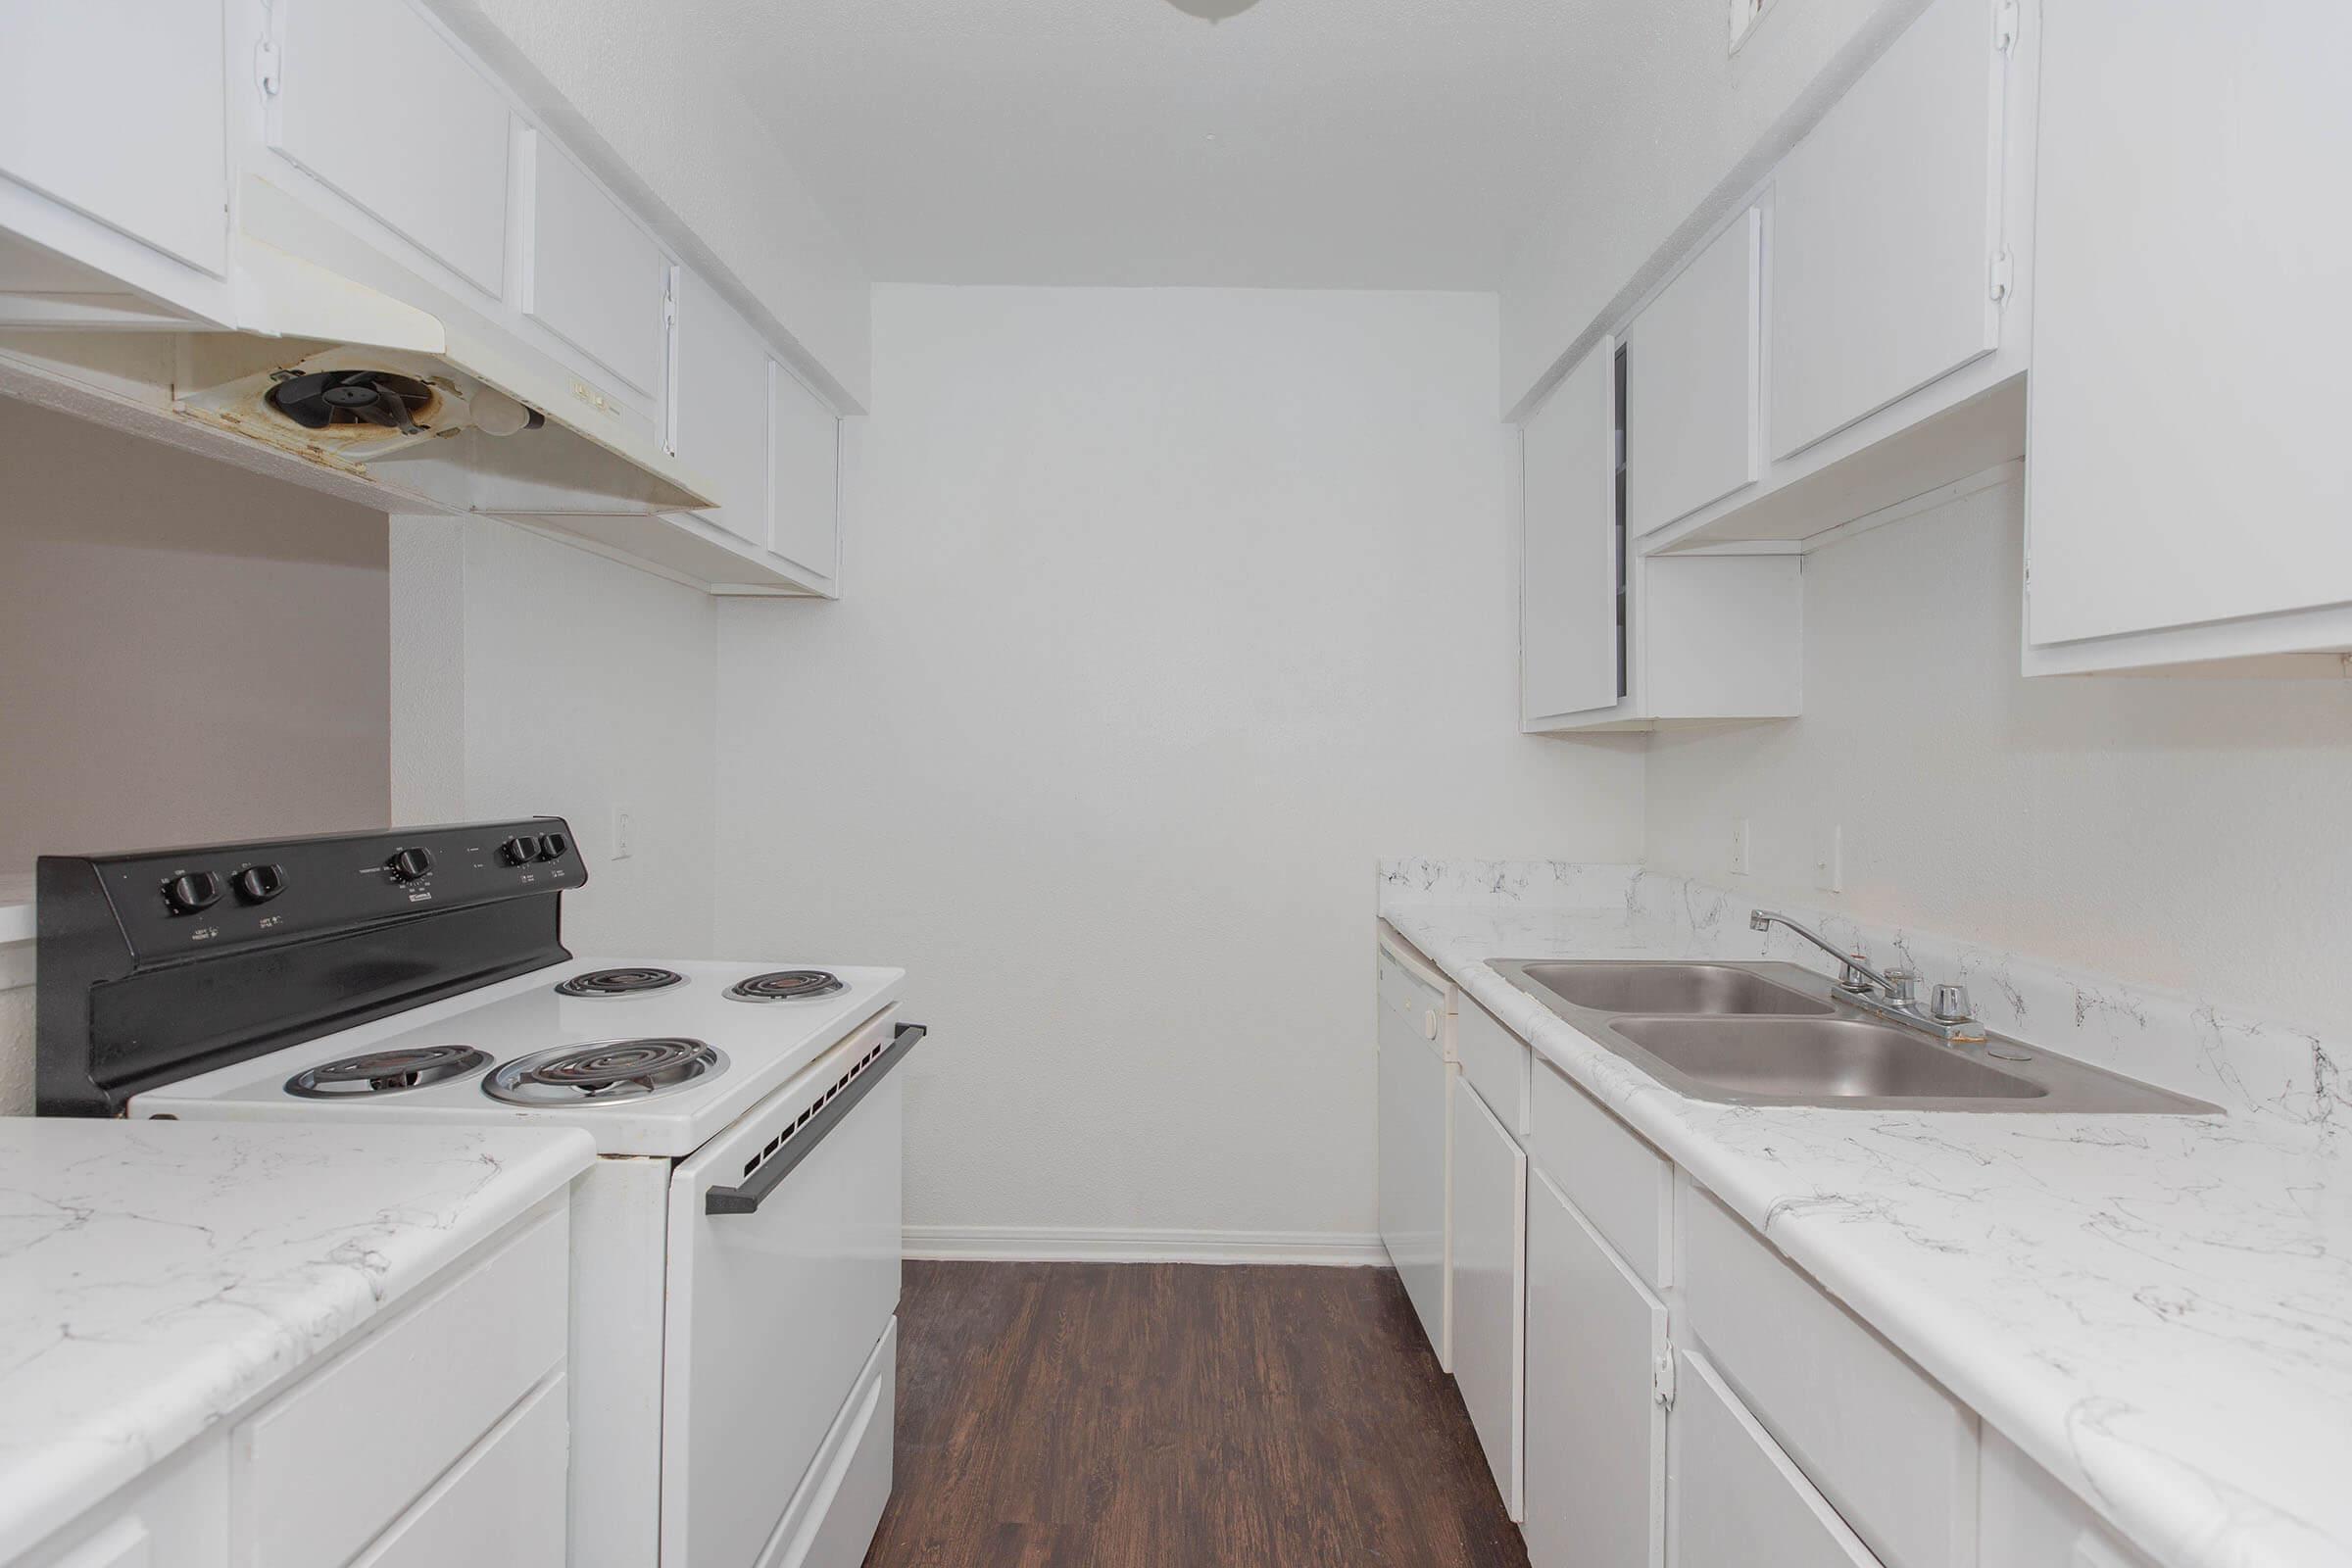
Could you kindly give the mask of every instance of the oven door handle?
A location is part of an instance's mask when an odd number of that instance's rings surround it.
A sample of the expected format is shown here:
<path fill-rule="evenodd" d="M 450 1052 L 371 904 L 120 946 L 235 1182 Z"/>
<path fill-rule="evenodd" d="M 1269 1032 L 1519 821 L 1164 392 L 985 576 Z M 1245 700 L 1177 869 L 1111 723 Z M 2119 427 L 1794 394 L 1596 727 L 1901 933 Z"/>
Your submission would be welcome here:
<path fill-rule="evenodd" d="M 804 1124 L 739 1187 L 714 1186 L 705 1193 L 706 1215 L 757 1213 L 764 1198 L 771 1194 L 886 1074 L 896 1067 L 927 1033 L 926 1025 L 904 1023 L 896 1025 L 891 1045 L 867 1068 L 853 1079 Z"/>

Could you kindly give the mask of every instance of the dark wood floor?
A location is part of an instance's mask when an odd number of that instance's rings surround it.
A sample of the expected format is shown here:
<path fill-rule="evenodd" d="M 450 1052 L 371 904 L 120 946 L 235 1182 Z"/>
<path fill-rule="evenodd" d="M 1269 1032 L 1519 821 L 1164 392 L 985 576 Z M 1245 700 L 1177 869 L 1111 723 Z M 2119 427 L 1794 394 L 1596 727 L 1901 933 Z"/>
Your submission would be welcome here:
<path fill-rule="evenodd" d="M 1526 1560 L 1452 1383 L 1439 1370 L 1396 1276 L 1387 1269 L 908 1262 L 901 1310 L 895 1494 L 866 1561 L 867 1568 L 1318 1568 L 1322 1565 L 1391 1564 L 1421 1568 L 1522 1568 Z"/>

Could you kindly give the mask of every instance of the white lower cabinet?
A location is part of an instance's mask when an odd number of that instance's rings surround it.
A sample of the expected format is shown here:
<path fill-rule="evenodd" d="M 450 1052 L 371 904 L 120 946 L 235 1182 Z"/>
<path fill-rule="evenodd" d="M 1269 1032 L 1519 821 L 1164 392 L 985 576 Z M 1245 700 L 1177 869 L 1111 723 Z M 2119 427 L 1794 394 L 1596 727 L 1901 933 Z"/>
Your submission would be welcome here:
<path fill-rule="evenodd" d="M 1655 1382 L 1660 1359 L 1668 1353 L 1668 1310 L 1545 1177 L 1530 1175 L 1526 1250 L 1525 1537 L 1534 1568 L 1655 1568 L 1665 1560 L 1665 1470 L 1668 1416 Z"/>
<path fill-rule="evenodd" d="M 1978 1448 L 1976 1416 L 1818 1286 L 1739 1217 L 1693 1184 L 1685 1185 L 1679 1206 L 1681 1338 L 1700 1347 L 1754 1414 L 1889 1568 L 1975 1568 L 1979 1561 L 1976 1538 Z"/>
<path fill-rule="evenodd" d="M 1454 1377 L 1511 1518 L 1523 1518 L 1520 1460 L 1525 1339 L 1525 1237 L 1528 1183 L 1527 1158 L 1510 1132 L 1462 1078 L 1452 1084 L 1453 1195 L 1451 1259 Z"/>
<path fill-rule="evenodd" d="M 1670 1509 L 1668 1564 L 1681 1568 L 1879 1568 L 1878 1561 L 1702 1357 L 1681 1349 L 1675 1353 L 1676 1401 L 1673 1415 L 1666 1487 Z"/>
<path fill-rule="evenodd" d="M 6 1568 L 564 1568 L 567 1554 L 569 1197 L 561 1194 L 447 1270 L 443 1281 L 246 1411 L 162 1462 Z"/>

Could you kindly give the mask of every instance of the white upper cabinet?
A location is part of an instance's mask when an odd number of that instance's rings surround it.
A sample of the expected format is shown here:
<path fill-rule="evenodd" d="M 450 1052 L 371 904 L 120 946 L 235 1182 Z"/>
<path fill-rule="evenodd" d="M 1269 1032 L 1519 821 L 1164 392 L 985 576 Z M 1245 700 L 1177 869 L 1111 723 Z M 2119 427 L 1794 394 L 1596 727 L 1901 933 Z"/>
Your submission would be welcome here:
<path fill-rule="evenodd" d="M 270 143 L 277 151 L 419 250 L 494 298 L 504 293 L 512 113 L 502 92 L 418 12 L 406 3 L 352 4 L 345 0 L 283 0 L 281 89 L 272 117 Z"/>
<path fill-rule="evenodd" d="M 1999 240 L 2005 57 L 1996 31 L 1997 0 L 1936 0 L 1783 162 L 1774 175 L 1770 263 L 1770 446 L 1773 457 L 1785 458 L 1996 348 L 1999 318 L 1991 276 Z"/>
<path fill-rule="evenodd" d="M 114 0 L 106 5 L 39 0 L 0 0 L 0 173 L 151 248 L 218 278 L 228 270 L 223 0 Z"/>
<path fill-rule="evenodd" d="M 1627 439 L 1629 529 L 1643 535 L 1749 484 L 1758 474 L 1755 412 L 1758 376 L 1760 220 L 1752 207 L 1687 265 L 1627 328 Z"/>
<path fill-rule="evenodd" d="M 531 218 L 522 310 L 643 401 L 659 397 L 667 352 L 666 303 L 672 265 L 653 236 L 552 140 L 532 130 L 524 133 Z"/>
<path fill-rule="evenodd" d="M 795 568 L 812 587 L 827 588 L 836 574 L 839 549 L 839 419 L 829 408 L 782 364 L 770 364 L 770 455 L 772 481 L 770 549 Z"/>
<path fill-rule="evenodd" d="M 2042 43 L 2027 543 L 2028 671 L 2087 670 L 2352 647 L 2352 466 L 2345 455 L 2344 345 L 2352 340 L 2352 219 L 2339 193 L 2352 154 L 2344 61 L 2352 57 L 2352 9 L 2337 5 L 2167 7 L 2161 24 L 2128 0 L 2071 0 L 2047 7 Z"/>
<path fill-rule="evenodd" d="M 677 331 L 675 451 L 681 462 L 715 487 L 721 504 L 699 514 L 746 542 L 764 549 L 768 539 L 769 356 L 762 341 L 733 309 L 693 270 L 680 272 Z"/>
<path fill-rule="evenodd" d="M 1605 337 L 1567 375 L 1528 420 L 1523 431 L 1523 525 L 1520 662 L 1522 717 L 1527 728 L 1541 728 L 1547 719 L 1612 706 L 1620 699 L 1618 541 L 1615 528 L 1614 341 Z"/>

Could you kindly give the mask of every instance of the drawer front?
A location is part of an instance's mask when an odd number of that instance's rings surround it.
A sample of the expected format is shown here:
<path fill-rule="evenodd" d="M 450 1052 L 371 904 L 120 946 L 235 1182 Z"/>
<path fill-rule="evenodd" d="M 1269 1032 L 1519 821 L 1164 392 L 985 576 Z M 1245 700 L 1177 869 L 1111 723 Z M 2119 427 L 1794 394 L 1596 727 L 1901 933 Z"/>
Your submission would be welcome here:
<path fill-rule="evenodd" d="M 1632 1268 L 1652 1290 L 1664 1287 L 1671 1277 L 1674 1166 L 1547 1061 L 1532 1063 L 1527 1150 L 1532 1161 L 1562 1190 Z"/>
<path fill-rule="evenodd" d="M 564 1568 L 566 1547 L 565 1499 L 568 1428 L 565 1380 L 560 1375 L 551 1378 L 359 1558 L 352 1568 Z"/>
<path fill-rule="evenodd" d="M 9 1568 L 223 1568 L 228 1561 L 228 1444 L 218 1431 L 172 1455 L 24 1555 L 10 1560 Z"/>
<path fill-rule="evenodd" d="M 860 1377 L 819 1454 L 758 1563 L 758 1568 L 861 1568 L 892 1492 L 897 1324 L 894 1318 Z"/>
<path fill-rule="evenodd" d="M 315 1568 L 346 1562 L 421 1495 L 565 1357 L 568 1288 L 568 1214 L 561 1209 L 538 1220 L 432 1297 L 388 1323 L 236 1429 L 232 1444 L 232 1503 L 238 1563 L 245 1568 Z"/>
<path fill-rule="evenodd" d="M 1687 1184 L 1680 1196 L 1681 1285 L 1689 1322 L 1712 1362 L 1752 1412 L 1872 1549 L 1889 1568 L 1975 1568 L 1979 1443 L 1975 1416 L 1828 1296 L 1709 1195 Z"/>
<path fill-rule="evenodd" d="M 1980 1562 L 1986 1568 L 2150 1568 L 2150 1561 L 2118 1540 L 2083 1502 L 1993 1428 L 1983 1431 Z"/>
<path fill-rule="evenodd" d="M 1677 1401 L 1670 1424 L 1668 1564 L 1674 1568 L 1881 1568 L 1876 1558 L 1702 1357 L 1676 1352 Z"/>
<path fill-rule="evenodd" d="M 1455 1046 L 1464 1076 L 1514 1138 L 1521 1137 L 1527 1126 L 1531 1050 L 1476 1003 L 1465 1001 L 1455 1019 Z"/>

